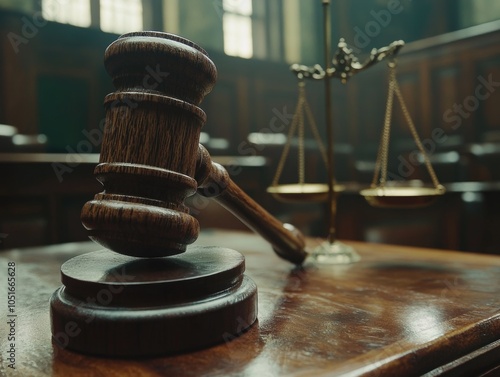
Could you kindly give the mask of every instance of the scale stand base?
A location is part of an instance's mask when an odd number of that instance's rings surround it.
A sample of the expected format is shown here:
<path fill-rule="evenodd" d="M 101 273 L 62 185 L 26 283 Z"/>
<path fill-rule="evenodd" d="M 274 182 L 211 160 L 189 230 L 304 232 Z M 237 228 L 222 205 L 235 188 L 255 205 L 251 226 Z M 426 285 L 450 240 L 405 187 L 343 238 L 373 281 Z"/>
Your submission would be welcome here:
<path fill-rule="evenodd" d="M 360 257 L 353 247 L 350 246 L 339 241 L 334 241 L 332 244 L 328 241 L 324 241 L 317 247 L 313 249 L 308 258 L 309 261 L 316 264 L 347 264 L 356 262 L 360 260 Z"/>
<path fill-rule="evenodd" d="M 137 258 L 118 254 L 108 250 L 103 250 L 81 255 L 71 259 L 62 265 L 61 272 L 63 286 L 54 293 L 50 301 L 52 334 L 54 345 L 81 353 L 111 357 L 134 357 L 157 356 L 192 351 L 231 340 L 240 335 L 257 320 L 257 291 L 255 283 L 243 274 L 245 268 L 244 257 L 234 250 L 217 247 L 195 247 L 182 254 L 163 258 Z"/>

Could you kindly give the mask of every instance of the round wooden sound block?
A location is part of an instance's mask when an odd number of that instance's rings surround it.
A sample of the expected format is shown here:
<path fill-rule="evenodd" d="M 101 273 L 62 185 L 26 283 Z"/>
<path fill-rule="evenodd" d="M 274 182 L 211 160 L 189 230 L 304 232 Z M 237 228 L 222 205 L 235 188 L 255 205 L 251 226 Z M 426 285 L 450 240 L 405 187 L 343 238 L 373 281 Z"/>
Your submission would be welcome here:
<path fill-rule="evenodd" d="M 86 354 L 121 357 L 132 357 L 162 355 L 191 351 L 233 339 L 254 323 L 257 317 L 257 291 L 255 283 L 243 274 L 245 267 L 244 257 L 234 250 L 217 247 L 189 247 L 187 252 L 176 256 L 144 259 L 121 255 L 108 250 L 101 250 L 76 257 L 61 265 L 62 285 L 51 297 L 51 316 L 52 334 L 55 345 Z"/>

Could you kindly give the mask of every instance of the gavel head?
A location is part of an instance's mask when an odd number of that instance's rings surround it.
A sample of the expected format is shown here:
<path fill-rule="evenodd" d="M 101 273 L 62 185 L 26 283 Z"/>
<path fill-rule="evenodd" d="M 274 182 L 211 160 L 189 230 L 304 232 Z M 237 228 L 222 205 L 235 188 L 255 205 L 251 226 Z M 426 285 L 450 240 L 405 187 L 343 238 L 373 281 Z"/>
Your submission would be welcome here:
<path fill-rule="evenodd" d="M 108 47 L 105 54 L 105 66 L 117 90 L 105 98 L 106 122 L 99 164 L 95 170 L 96 178 L 104 185 L 104 190 L 83 206 L 81 219 L 92 240 L 116 252 L 127 255 L 143 257 L 167 256 L 183 252 L 198 236 L 199 224 L 189 213 L 184 201 L 186 197 L 195 193 L 197 184 L 194 178 L 198 153 L 200 130 L 206 119 L 205 113 L 197 106 L 214 85 L 217 75 L 215 66 L 204 50 L 188 40 L 171 34 L 156 32 L 138 32 L 123 35 Z"/>

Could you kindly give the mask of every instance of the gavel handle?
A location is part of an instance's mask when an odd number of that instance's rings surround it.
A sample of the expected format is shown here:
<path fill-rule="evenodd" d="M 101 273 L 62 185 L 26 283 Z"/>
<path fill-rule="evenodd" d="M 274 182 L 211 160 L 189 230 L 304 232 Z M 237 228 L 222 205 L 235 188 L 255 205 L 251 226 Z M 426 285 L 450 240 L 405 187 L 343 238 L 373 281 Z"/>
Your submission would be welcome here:
<path fill-rule="evenodd" d="M 307 255 L 305 248 L 305 240 L 301 232 L 292 225 L 282 223 L 270 214 L 252 199 L 232 181 L 227 172 L 220 164 L 213 162 L 207 150 L 200 143 L 195 178 L 198 183 L 198 193 L 207 197 L 212 197 L 225 208 L 238 218 L 251 229 L 260 235 L 272 245 L 273 249 L 280 257 L 298 265 L 304 261 Z"/>

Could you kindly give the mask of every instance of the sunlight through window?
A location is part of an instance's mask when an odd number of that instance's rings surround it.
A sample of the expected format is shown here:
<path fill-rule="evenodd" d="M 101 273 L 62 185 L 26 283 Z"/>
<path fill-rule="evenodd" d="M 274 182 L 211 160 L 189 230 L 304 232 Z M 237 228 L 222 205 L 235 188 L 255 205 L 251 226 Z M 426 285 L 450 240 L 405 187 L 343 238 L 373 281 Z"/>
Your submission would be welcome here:
<path fill-rule="evenodd" d="M 246 16 L 251 16 L 252 14 L 252 1 L 250 0 L 223 0 L 223 7 L 224 11 L 228 12 L 235 13 Z"/>
<path fill-rule="evenodd" d="M 223 0 L 223 11 L 224 9 L 223 19 L 224 51 L 227 55 L 236 56 L 244 58 L 251 58 L 253 54 L 252 21 L 252 0 Z"/>
<path fill-rule="evenodd" d="M 90 0 L 67 0 L 63 1 L 57 0 L 42 0 L 41 4 L 42 10 L 42 15 L 44 19 L 61 23 L 71 24 L 76 26 L 85 27 L 89 27 L 91 23 Z"/>
<path fill-rule="evenodd" d="M 107 32 L 120 34 L 133 31 L 139 31 L 143 29 L 143 12 L 141 0 L 100 0 L 100 25 L 102 30 Z"/>

